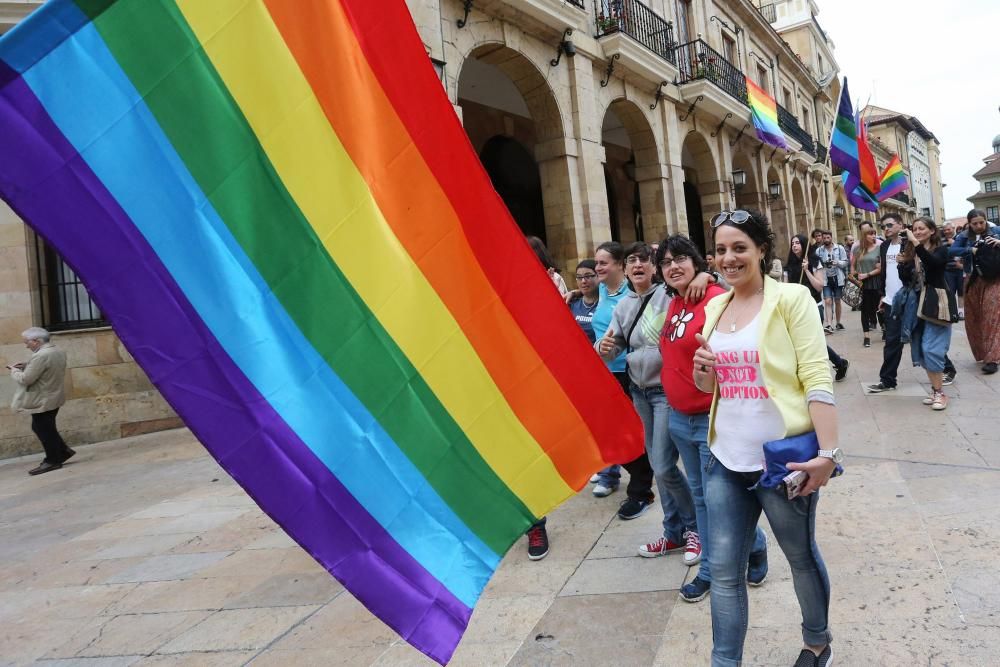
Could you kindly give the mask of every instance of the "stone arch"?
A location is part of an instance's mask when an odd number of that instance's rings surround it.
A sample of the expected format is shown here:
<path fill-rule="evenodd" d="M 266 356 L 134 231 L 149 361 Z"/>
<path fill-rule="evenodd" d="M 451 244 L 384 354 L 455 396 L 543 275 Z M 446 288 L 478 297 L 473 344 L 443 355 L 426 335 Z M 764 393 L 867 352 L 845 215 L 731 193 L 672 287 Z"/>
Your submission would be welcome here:
<path fill-rule="evenodd" d="M 536 236 L 547 242 L 546 234 L 541 182 L 538 167 L 532 154 L 520 143 L 515 139 L 497 134 L 488 140 L 481 151 L 479 157 L 490 178 L 494 188 L 506 204 L 511 214 L 525 235 Z"/>
<path fill-rule="evenodd" d="M 728 193 L 719 178 L 718 162 L 709 142 L 697 130 L 688 133 L 684 139 L 681 150 L 682 166 L 685 178 L 684 191 L 688 225 L 687 234 L 695 244 L 705 249 L 711 238 L 709 222 L 714 215 L 728 206 Z"/>
<path fill-rule="evenodd" d="M 735 191 L 735 200 L 737 208 L 746 209 L 754 209 L 765 213 L 767 206 L 767 186 L 761 182 L 756 169 L 756 161 L 749 155 L 743 152 L 733 153 L 733 170 L 742 170 L 746 175 L 746 184 Z"/>
<path fill-rule="evenodd" d="M 804 189 L 800 179 L 794 175 L 790 180 L 790 191 L 795 217 L 790 230 L 791 234 L 800 233 L 808 234 L 809 224 L 808 225 L 809 214 Z M 790 240 L 790 235 L 786 235 L 784 239 L 784 246 L 787 252 L 787 246 Z"/>
<path fill-rule="evenodd" d="M 481 158 L 494 158 L 486 167 L 494 184 L 503 183 L 518 185 L 499 192 L 525 232 L 529 230 L 544 240 L 558 263 L 566 263 L 577 255 L 572 199 L 575 159 L 567 155 L 565 124 L 556 96 L 542 72 L 527 55 L 498 42 L 486 42 L 473 47 L 462 62 L 456 85 L 456 100 L 462 110 L 463 124 L 472 144 Z M 510 173 L 512 169 L 529 172 L 535 170 L 540 188 L 542 222 L 538 222 L 534 187 L 525 187 L 534 180 L 534 174 Z M 531 166 L 524 159 L 524 152 L 532 160 Z M 502 154 L 507 159 L 495 159 Z"/>
<path fill-rule="evenodd" d="M 653 243 L 666 235 L 667 225 L 665 189 L 662 176 L 660 150 L 652 125 L 642 109 L 633 102 L 620 97 L 609 104 L 602 119 L 602 144 L 605 150 L 606 178 L 610 179 L 609 186 L 609 209 L 618 218 L 611 221 L 613 230 L 618 229 L 621 242 L 640 240 Z M 611 201 L 610 196 L 615 196 L 617 200 Z"/>
<path fill-rule="evenodd" d="M 770 220 L 772 231 L 775 235 L 775 256 L 782 258 L 787 257 L 789 244 L 792 233 L 790 223 L 792 213 L 788 203 L 792 194 L 786 190 L 786 186 L 782 181 L 781 175 L 777 167 L 772 165 L 768 167 L 765 187 L 770 188 L 771 184 L 776 183 L 782 188 L 779 196 L 770 200 L 770 209 L 771 213 Z"/>

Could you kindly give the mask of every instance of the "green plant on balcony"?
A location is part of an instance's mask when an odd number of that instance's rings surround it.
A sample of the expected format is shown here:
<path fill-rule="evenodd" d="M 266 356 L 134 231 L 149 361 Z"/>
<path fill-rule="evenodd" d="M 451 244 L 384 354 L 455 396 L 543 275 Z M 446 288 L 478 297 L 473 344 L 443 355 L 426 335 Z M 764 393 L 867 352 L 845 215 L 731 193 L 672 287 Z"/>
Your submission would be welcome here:
<path fill-rule="evenodd" d="M 719 83 L 722 78 L 715 57 L 711 56 L 705 57 L 703 53 L 698 59 L 699 64 L 696 70 L 696 74 L 695 78 L 707 79 L 715 83 Z"/>
<path fill-rule="evenodd" d="M 619 29 L 619 21 L 618 17 L 612 16 L 607 16 L 602 13 L 598 16 L 596 20 L 598 31 L 601 34 L 606 34 L 618 31 Z"/>

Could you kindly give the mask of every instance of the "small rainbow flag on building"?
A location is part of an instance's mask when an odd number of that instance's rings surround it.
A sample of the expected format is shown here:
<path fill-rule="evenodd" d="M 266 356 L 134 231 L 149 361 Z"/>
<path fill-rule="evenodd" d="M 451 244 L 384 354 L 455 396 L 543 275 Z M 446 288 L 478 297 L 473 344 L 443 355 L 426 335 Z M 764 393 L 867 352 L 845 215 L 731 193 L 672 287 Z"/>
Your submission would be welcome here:
<path fill-rule="evenodd" d="M 0 196 L 76 269 L 130 351 L 203 444 L 269 515 L 373 612 L 428 656 L 445 663 L 460 640 L 479 595 L 506 550 L 538 519 L 583 486 L 591 473 L 609 463 L 633 460 L 642 450 L 641 428 L 634 411 L 571 317 L 484 173 L 423 49 L 403 0 L 51 0 L 0 41 Z"/>
<path fill-rule="evenodd" d="M 880 189 L 877 195 L 878 201 L 883 201 L 908 188 L 909 184 L 898 155 L 894 155 L 880 176 Z"/>
<path fill-rule="evenodd" d="M 778 121 L 776 101 L 771 97 L 748 76 L 746 76 L 746 82 L 748 94 L 748 99 L 751 110 L 751 117 L 759 139 L 764 143 L 788 150 L 788 146 Z"/>

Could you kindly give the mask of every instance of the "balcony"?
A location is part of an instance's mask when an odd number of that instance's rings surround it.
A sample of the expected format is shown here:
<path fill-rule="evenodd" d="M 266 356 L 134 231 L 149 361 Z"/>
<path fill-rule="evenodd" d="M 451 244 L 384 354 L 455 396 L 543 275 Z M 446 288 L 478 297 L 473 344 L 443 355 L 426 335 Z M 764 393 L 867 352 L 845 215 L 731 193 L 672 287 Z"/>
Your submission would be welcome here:
<path fill-rule="evenodd" d="M 796 118 L 787 110 L 778 103 L 777 107 L 779 126 L 787 136 L 795 141 L 801 146 L 801 150 L 816 158 L 816 150 L 814 145 L 814 141 L 810 134 L 800 127 Z"/>
<path fill-rule="evenodd" d="M 745 74 L 702 40 L 700 39 L 678 46 L 676 50 L 678 67 L 680 71 L 678 82 L 681 85 L 695 81 L 702 80 L 710 82 L 744 106 L 748 106 L 747 88 Z"/>
<path fill-rule="evenodd" d="M 902 203 L 907 207 L 911 206 L 911 200 L 909 196 L 904 192 L 900 192 L 889 197 L 898 201 Z"/>
<path fill-rule="evenodd" d="M 774 3 L 767 4 L 757 7 L 758 12 L 762 15 L 767 22 L 772 24 L 777 21 L 776 4 Z"/>
<path fill-rule="evenodd" d="M 815 143 L 816 155 L 816 164 L 825 164 L 827 160 L 828 152 L 828 148 L 818 142 Z"/>
<path fill-rule="evenodd" d="M 653 82 L 673 79 L 676 74 L 676 45 L 674 41 L 673 25 L 644 4 L 635 0 L 594 0 L 596 34 L 607 57 L 618 55 L 622 66 Z"/>
<path fill-rule="evenodd" d="M 561 33 L 567 28 L 585 30 L 587 18 L 584 0 L 475 0 L 473 8 L 482 11 L 523 27 L 536 26 Z"/>

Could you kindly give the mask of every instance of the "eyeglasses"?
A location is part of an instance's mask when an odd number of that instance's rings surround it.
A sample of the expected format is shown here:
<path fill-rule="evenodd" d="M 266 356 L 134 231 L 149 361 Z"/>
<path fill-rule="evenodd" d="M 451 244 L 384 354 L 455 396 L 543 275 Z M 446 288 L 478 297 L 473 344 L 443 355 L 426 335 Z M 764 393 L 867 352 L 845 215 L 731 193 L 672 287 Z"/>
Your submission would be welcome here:
<path fill-rule="evenodd" d="M 730 221 L 738 225 L 743 224 L 751 218 L 751 214 L 744 210 L 738 210 L 734 211 L 723 211 L 712 218 L 711 223 L 713 230 L 727 221 Z"/>
<path fill-rule="evenodd" d="M 650 257 L 641 257 L 637 255 L 631 255 L 626 258 L 625 263 L 629 265 L 641 263 L 646 263 L 650 261 Z"/>
<path fill-rule="evenodd" d="M 577 282 L 589 281 L 597 278 L 597 274 L 595 272 L 590 274 L 584 274 L 582 275 L 578 274 L 574 276 Z"/>
<path fill-rule="evenodd" d="M 668 268 L 672 264 L 677 266 L 681 266 L 685 262 L 691 258 L 686 255 L 680 254 L 673 257 L 664 257 L 658 265 L 662 268 Z"/>

